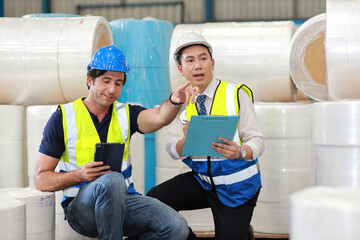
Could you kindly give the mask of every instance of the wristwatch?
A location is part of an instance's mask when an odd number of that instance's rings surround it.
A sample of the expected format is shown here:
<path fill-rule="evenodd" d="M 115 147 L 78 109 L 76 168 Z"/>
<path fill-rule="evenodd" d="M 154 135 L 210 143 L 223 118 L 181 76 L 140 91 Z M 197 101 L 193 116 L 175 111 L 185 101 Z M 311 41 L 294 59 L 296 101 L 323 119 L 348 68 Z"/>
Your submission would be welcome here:
<path fill-rule="evenodd" d="M 240 158 L 243 159 L 246 157 L 246 149 L 242 146 L 240 146 Z"/>

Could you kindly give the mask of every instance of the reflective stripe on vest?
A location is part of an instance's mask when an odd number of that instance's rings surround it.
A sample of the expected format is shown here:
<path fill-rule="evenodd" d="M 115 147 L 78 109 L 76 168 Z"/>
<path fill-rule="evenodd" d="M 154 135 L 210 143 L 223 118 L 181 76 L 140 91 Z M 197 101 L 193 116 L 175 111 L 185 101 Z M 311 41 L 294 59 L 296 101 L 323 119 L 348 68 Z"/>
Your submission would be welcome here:
<path fill-rule="evenodd" d="M 90 114 L 88 110 L 81 99 L 78 99 L 73 102 L 61 106 L 63 117 L 63 128 L 64 134 L 65 150 L 60 160 L 59 164 L 60 170 L 64 172 L 76 170 L 80 168 L 88 162 L 94 161 L 93 159 L 95 148 L 95 144 L 100 142 L 100 139 Z M 110 123 L 107 136 L 107 142 L 121 142 L 125 143 L 125 146 L 122 165 L 122 173 L 125 177 L 129 192 L 135 192 L 134 188 L 129 190 L 129 186 L 133 186 L 132 182 L 131 171 L 130 141 L 129 134 L 130 125 L 129 114 L 129 109 L 128 105 L 117 102 L 114 101 Z M 64 189 L 64 195 L 68 197 L 75 197 L 79 189 L 78 185 Z"/>
<path fill-rule="evenodd" d="M 243 159 L 230 159 L 215 157 L 211 157 L 211 176 L 208 173 L 207 156 L 190 156 L 182 161 L 189 166 L 196 174 L 194 175 L 204 189 L 211 190 L 212 186 L 211 177 L 214 183 L 219 199 L 225 204 L 232 207 L 239 206 L 254 196 L 254 195 L 261 186 L 260 174 L 258 166 L 258 160 L 251 161 L 247 161 Z M 215 92 L 212 105 L 210 112 L 210 115 L 238 115 L 239 109 L 238 91 L 242 89 L 247 93 L 253 102 L 252 91 L 244 85 L 236 85 L 220 81 Z M 184 112 L 179 114 L 179 117 L 182 122 L 190 121 L 192 115 L 198 115 L 198 111 L 195 103 L 187 106 Z M 238 144 L 242 144 L 239 134 L 238 129 L 237 129 L 233 140 Z"/>

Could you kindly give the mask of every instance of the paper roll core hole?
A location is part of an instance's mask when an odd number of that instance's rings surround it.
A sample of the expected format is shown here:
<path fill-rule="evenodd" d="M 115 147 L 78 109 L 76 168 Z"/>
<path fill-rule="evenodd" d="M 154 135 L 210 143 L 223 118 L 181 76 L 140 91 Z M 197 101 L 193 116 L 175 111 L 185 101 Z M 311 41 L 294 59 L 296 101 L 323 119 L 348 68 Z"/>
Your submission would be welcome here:
<path fill-rule="evenodd" d="M 304 57 L 304 62 L 313 80 L 317 83 L 324 85 L 326 85 L 326 72 L 325 51 L 324 41 L 325 39 L 325 35 L 323 35 L 318 38 L 314 40 L 311 44 L 309 44 L 306 50 L 305 59 Z"/>

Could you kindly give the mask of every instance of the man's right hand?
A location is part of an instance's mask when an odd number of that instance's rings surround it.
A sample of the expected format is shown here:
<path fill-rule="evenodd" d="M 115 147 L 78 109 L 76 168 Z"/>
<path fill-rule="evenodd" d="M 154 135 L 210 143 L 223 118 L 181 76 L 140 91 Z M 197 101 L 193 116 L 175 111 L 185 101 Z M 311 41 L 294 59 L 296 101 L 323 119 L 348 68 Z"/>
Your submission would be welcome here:
<path fill-rule="evenodd" d="M 83 181 L 92 181 L 105 174 L 111 172 L 110 167 L 109 165 L 103 165 L 103 162 L 99 161 L 94 161 L 96 162 L 89 162 L 84 165 L 80 170 L 80 174 L 83 179 Z"/>

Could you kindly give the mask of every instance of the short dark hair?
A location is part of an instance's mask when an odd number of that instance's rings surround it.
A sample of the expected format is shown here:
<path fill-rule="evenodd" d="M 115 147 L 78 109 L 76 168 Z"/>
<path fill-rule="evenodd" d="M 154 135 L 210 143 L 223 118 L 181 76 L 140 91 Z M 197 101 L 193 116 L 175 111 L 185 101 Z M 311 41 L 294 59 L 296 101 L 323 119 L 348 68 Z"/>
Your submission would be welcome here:
<path fill-rule="evenodd" d="M 211 52 L 208 47 L 202 44 L 192 44 L 194 45 L 190 45 L 182 48 L 178 51 L 177 61 L 180 66 L 181 64 L 182 52 L 183 52 L 185 48 L 192 46 L 196 46 L 196 45 L 205 47 L 208 51 L 210 55 L 210 56 L 212 60 L 212 56 Z"/>
<path fill-rule="evenodd" d="M 105 70 L 93 69 L 91 68 L 89 71 L 88 69 L 87 76 L 91 77 L 92 81 L 93 80 L 98 77 L 104 74 L 109 70 Z M 125 85 L 127 77 L 125 72 L 124 74 L 124 79 L 123 86 Z M 88 88 L 89 90 L 90 88 L 90 87 L 87 83 L 86 81 L 86 84 Z"/>

